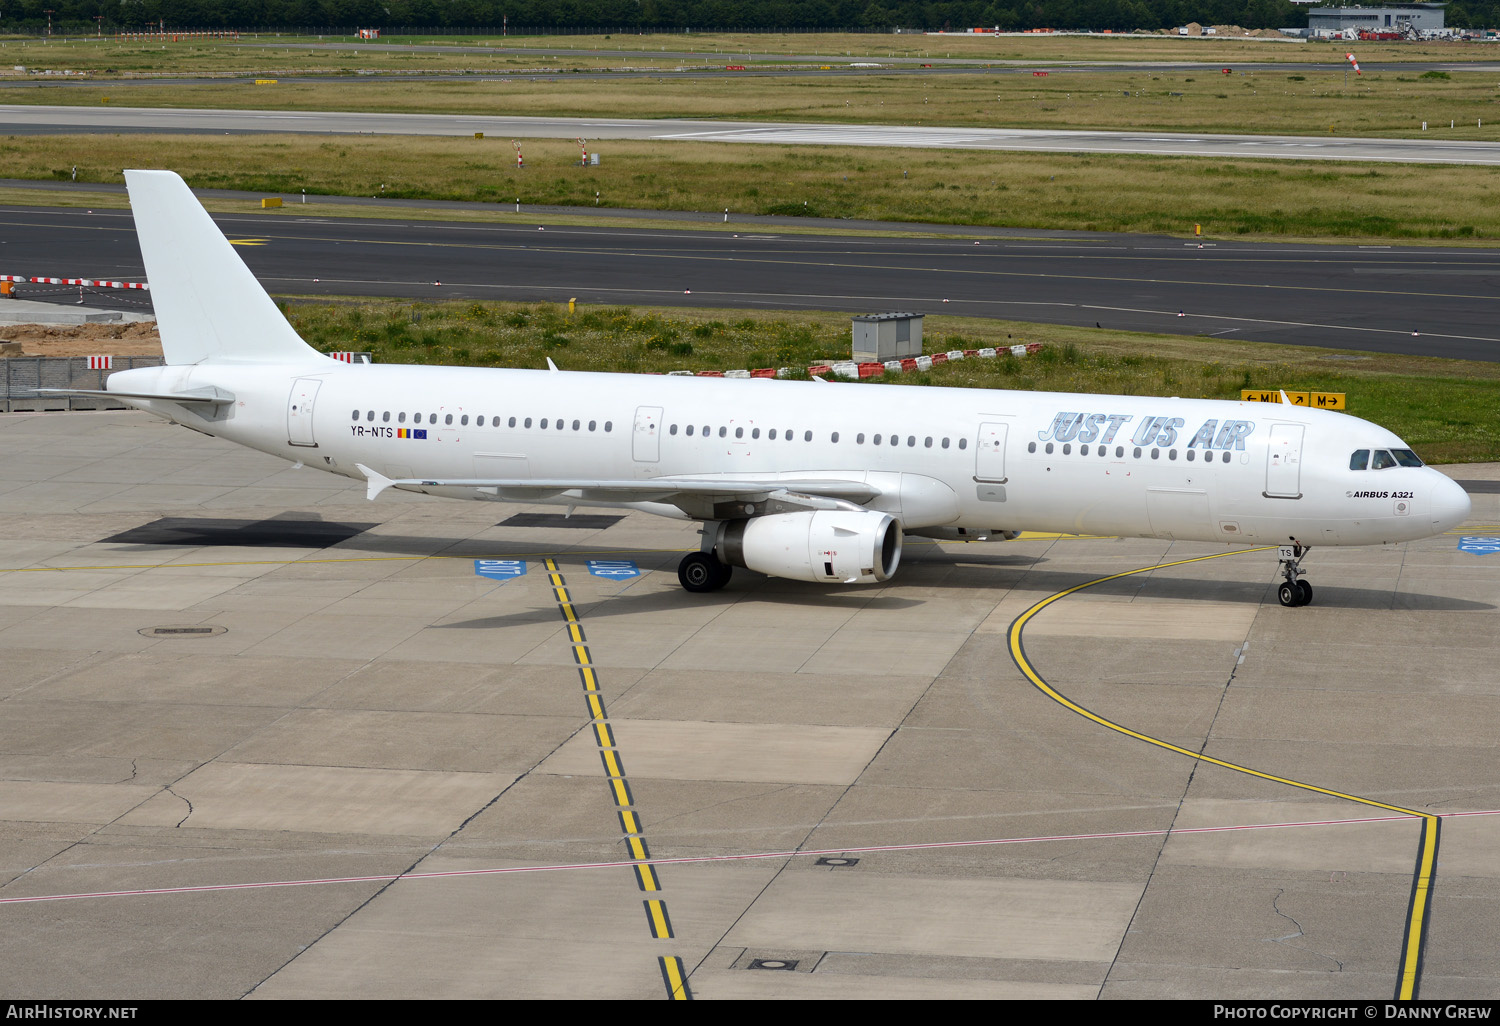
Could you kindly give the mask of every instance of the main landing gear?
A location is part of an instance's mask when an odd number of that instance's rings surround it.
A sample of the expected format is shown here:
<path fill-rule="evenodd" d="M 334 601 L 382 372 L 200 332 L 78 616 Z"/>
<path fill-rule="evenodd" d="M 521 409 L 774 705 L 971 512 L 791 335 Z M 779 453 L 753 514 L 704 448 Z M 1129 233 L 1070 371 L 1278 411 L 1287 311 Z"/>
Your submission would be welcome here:
<path fill-rule="evenodd" d="M 1277 592 L 1280 604 L 1287 607 L 1306 606 L 1312 601 L 1313 591 L 1311 584 L 1299 578 L 1306 572 L 1300 568 L 1301 561 L 1309 550 L 1308 546 L 1294 542 L 1290 545 L 1283 545 L 1278 547 L 1280 571 L 1284 579 Z"/>
<path fill-rule="evenodd" d="M 732 574 L 732 567 L 719 561 L 713 553 L 700 551 L 687 554 L 681 561 L 678 570 L 679 581 L 685 590 L 695 593 L 704 593 L 719 590 L 727 584 Z"/>

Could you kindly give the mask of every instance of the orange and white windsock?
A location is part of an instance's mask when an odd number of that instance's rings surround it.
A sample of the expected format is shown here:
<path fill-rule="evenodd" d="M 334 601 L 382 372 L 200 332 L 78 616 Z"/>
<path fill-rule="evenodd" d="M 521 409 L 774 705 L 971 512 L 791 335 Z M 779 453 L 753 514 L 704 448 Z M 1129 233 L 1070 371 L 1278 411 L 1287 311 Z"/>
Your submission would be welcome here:
<path fill-rule="evenodd" d="M 1358 76 L 1361 74 L 1357 60 L 1352 52 L 1346 53 L 1346 58 L 1352 66 Z"/>

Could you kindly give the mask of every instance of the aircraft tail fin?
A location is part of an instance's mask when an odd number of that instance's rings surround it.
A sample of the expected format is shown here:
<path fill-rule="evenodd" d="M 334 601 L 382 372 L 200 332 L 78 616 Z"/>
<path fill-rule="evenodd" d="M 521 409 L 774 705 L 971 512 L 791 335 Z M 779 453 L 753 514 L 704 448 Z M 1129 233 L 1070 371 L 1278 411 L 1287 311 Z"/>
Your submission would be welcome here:
<path fill-rule="evenodd" d="M 180 177 L 175 172 L 160 170 L 128 170 L 124 171 L 135 223 L 167 364 L 178 365 L 206 362 L 307 363 L 325 359 L 300 338 Z"/>

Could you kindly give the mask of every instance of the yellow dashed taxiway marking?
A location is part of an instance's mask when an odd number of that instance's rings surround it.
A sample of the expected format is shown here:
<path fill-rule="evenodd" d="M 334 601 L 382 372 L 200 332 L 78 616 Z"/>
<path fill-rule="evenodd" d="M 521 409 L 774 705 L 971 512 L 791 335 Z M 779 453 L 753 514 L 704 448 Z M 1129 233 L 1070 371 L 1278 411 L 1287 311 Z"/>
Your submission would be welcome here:
<path fill-rule="evenodd" d="M 665 985 L 672 1000 L 691 1000 L 691 994 L 687 986 L 682 960 L 677 957 L 664 957 L 659 958 L 659 964 Z"/>
<path fill-rule="evenodd" d="M 623 840 L 628 851 L 639 890 L 645 893 L 660 893 L 662 886 L 659 875 L 649 861 L 650 857 L 639 814 L 633 807 L 633 798 L 599 688 L 597 673 L 576 608 L 554 558 L 545 558 L 549 585 L 567 626 L 571 652 L 578 667 L 596 744 L 599 751 L 616 811 Z M 692 997 L 681 958 L 676 956 L 659 956 L 658 963 L 669 999 L 686 1000 Z M 642 901 L 652 938 L 670 940 L 675 938 L 665 900 L 651 897 Z"/>
<path fill-rule="evenodd" d="M 661 939 L 673 939 L 673 934 L 665 903 L 659 899 L 652 899 L 644 901 L 649 927 L 654 938 Z"/>

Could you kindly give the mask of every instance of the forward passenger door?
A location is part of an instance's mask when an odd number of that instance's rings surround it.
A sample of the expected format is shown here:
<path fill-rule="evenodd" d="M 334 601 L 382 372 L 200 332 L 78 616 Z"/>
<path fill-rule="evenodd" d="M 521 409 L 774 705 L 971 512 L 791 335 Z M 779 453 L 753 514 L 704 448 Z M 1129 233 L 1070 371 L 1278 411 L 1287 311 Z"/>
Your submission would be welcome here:
<path fill-rule="evenodd" d="M 1274 424 L 1271 428 L 1268 450 L 1265 496 L 1270 497 L 1296 499 L 1301 498 L 1300 483 L 1300 458 L 1305 426 L 1298 424 Z"/>
<path fill-rule="evenodd" d="M 976 449 L 976 464 L 974 480 L 980 482 L 1005 483 L 1007 480 L 1005 451 L 1007 442 L 1008 424 L 998 422 L 985 422 L 980 425 Z"/>

